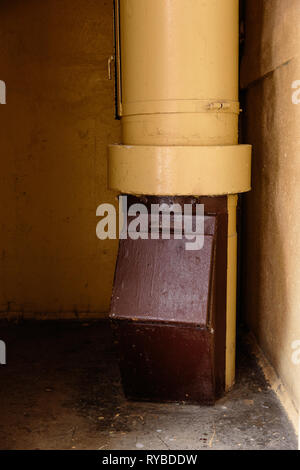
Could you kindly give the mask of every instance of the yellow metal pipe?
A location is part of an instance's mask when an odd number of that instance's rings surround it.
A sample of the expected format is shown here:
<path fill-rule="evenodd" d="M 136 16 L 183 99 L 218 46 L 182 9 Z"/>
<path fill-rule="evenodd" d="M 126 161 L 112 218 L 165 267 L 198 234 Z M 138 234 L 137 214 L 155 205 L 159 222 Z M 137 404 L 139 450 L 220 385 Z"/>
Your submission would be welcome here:
<path fill-rule="evenodd" d="M 131 145 L 222 145 L 237 144 L 238 135 L 237 128 L 239 110 L 238 95 L 238 0 L 184 0 L 120 0 L 120 33 L 122 76 L 122 89 L 121 104 L 123 135 L 123 143 Z"/>
<path fill-rule="evenodd" d="M 109 174 L 109 185 L 123 193 L 146 195 L 172 196 L 179 195 L 190 195 L 194 196 L 201 195 L 211 196 L 241 193 L 250 190 L 251 182 L 250 178 L 251 170 L 251 146 L 247 145 L 235 146 L 186 146 L 136 146 L 116 145 L 110 147 Z"/>
<path fill-rule="evenodd" d="M 238 99 L 238 37 L 239 1 L 234 0 L 117 0 L 117 15 L 116 28 L 117 34 L 116 61 L 118 72 L 118 108 L 122 121 L 122 145 L 130 146 L 133 157 L 126 157 L 122 147 L 109 149 L 110 187 L 122 192 L 137 193 L 136 183 L 137 177 L 143 189 L 137 192 L 144 194 L 149 176 L 148 165 L 155 165 L 155 175 L 165 176 L 166 160 L 161 157 L 164 147 L 194 147 L 199 156 L 197 165 L 192 167 L 187 175 L 190 188 L 195 188 L 194 195 L 215 195 L 231 193 L 236 186 L 236 192 L 249 191 L 250 171 L 250 150 L 244 159 L 245 149 L 238 145 L 238 117 L 240 109 Z M 153 195 L 191 194 L 181 186 L 182 169 L 189 167 L 184 153 L 176 150 L 176 155 L 168 172 L 165 185 L 153 177 L 147 186 Z M 213 158 L 210 168 L 214 171 L 207 172 L 207 163 L 203 157 L 203 147 L 223 146 L 226 157 L 226 146 L 236 146 L 234 151 L 235 163 L 229 158 L 224 164 L 215 167 Z M 236 174 L 233 168 L 239 169 L 241 184 L 215 185 L 216 180 L 223 180 L 224 170 L 228 180 L 235 180 Z M 137 173 L 134 167 L 136 153 L 143 162 L 149 157 L 153 160 Z M 205 172 L 206 185 L 199 184 L 199 174 Z"/>

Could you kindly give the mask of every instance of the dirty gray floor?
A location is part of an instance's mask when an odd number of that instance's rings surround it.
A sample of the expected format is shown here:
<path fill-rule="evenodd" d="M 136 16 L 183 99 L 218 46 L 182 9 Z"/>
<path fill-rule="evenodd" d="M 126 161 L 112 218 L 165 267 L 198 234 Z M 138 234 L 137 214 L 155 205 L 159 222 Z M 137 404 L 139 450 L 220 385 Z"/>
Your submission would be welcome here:
<path fill-rule="evenodd" d="M 122 393 L 116 355 L 108 324 L 104 322 L 86 324 L 76 323 L 46 323 L 0 324 L 0 338 L 7 344 L 7 366 L 0 366 L 0 402 L 1 410 L 0 433 L 0 449 L 134 449 L 138 448 L 147 450 L 188 449 L 297 449 L 297 441 L 293 429 L 276 397 L 266 383 L 254 360 L 240 347 L 239 354 L 237 384 L 232 392 L 214 407 L 200 407 L 181 404 L 168 404 L 134 403 L 126 401 Z"/>

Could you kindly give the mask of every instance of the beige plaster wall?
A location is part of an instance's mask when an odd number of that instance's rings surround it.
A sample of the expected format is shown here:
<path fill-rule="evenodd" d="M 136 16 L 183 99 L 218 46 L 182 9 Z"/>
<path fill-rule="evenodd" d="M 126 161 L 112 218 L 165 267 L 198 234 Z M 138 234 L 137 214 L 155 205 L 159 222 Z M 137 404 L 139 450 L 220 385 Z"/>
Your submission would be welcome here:
<path fill-rule="evenodd" d="M 7 83 L 7 104 L 0 107 L 0 137 L 1 147 L 0 190 L 0 310 L 3 316 L 10 312 L 20 312 L 25 314 L 40 313 L 50 316 L 67 317 L 69 312 L 87 312 L 96 316 L 101 312 L 106 312 L 109 306 L 117 247 L 116 241 L 100 242 L 96 237 L 96 207 L 103 202 L 115 202 L 115 194 L 107 189 L 107 144 L 120 141 L 120 125 L 114 118 L 114 82 L 107 80 L 107 57 L 113 53 L 113 0 L 1 0 L 0 5 L 0 79 Z"/>
<path fill-rule="evenodd" d="M 245 91 L 244 140 L 253 144 L 253 191 L 246 196 L 244 205 L 243 274 L 243 309 L 247 322 L 267 357 L 286 386 L 295 405 L 299 410 L 300 400 L 300 364 L 297 364 L 297 349 L 292 348 L 300 338 L 300 104 L 293 104 L 292 99 L 293 92 L 292 83 L 296 80 L 300 80 L 300 61 L 299 57 L 300 45 L 300 2 L 296 0 L 246 0 L 246 40 L 242 66 L 241 83 Z"/>

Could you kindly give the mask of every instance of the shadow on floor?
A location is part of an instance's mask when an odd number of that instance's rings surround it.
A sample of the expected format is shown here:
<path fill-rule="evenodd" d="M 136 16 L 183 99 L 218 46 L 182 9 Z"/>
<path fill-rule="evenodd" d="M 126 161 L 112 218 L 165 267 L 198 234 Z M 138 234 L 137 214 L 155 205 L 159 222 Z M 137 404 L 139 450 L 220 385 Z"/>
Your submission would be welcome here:
<path fill-rule="evenodd" d="M 147 450 L 238 449 L 248 450 L 263 449 L 297 449 L 296 435 L 278 400 L 265 381 L 262 373 L 253 359 L 240 346 L 238 357 L 237 383 L 234 389 L 214 407 L 200 407 L 181 404 L 157 404 L 128 402 L 123 396 L 115 350 L 108 322 L 93 323 L 23 323 L 16 325 L 9 323 L 0 323 L 0 338 L 7 343 L 7 365 L 0 367 L 0 396 L 1 410 L 0 433 L 0 449 L 134 449 L 138 448 Z"/>

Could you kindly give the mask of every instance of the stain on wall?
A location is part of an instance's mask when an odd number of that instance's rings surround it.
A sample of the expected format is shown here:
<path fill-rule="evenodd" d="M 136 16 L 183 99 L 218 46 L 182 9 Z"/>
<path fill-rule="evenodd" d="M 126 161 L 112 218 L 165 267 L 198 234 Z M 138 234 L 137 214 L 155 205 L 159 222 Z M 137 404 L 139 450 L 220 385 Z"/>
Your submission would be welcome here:
<path fill-rule="evenodd" d="M 114 82 L 107 79 L 107 59 L 113 52 L 113 1 L 107 0 L 2 0 L 0 6 L 0 79 L 7 83 L 7 104 L 0 107 L 0 132 L 1 154 L 0 189 L 0 310 L 5 315 L 9 312 L 20 312 L 30 315 L 34 313 L 55 314 L 64 318 L 71 312 L 79 313 L 83 312 L 97 315 L 108 310 L 109 306 L 118 241 L 99 241 L 96 237 L 96 207 L 103 202 L 116 203 L 116 194 L 107 189 L 107 144 L 120 141 L 120 123 L 114 120 Z"/>
<path fill-rule="evenodd" d="M 300 337 L 300 194 L 299 186 L 300 176 L 300 106 L 292 103 L 292 83 L 296 80 L 300 80 L 300 59 L 299 54 L 300 34 L 299 30 L 300 18 L 300 2 L 296 0 L 246 0 L 246 38 L 241 78 L 245 96 L 244 137 L 246 141 L 253 144 L 253 190 L 244 198 L 244 253 L 243 288 L 242 303 L 247 323 L 255 334 L 261 347 L 288 389 L 296 407 L 300 408 L 300 365 L 293 361 L 293 345 Z"/>

